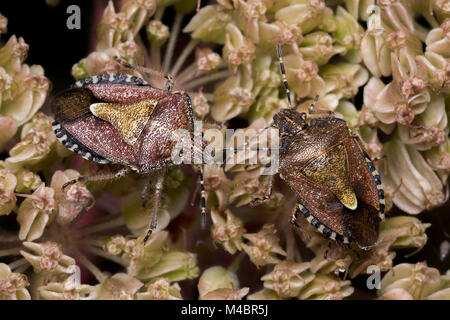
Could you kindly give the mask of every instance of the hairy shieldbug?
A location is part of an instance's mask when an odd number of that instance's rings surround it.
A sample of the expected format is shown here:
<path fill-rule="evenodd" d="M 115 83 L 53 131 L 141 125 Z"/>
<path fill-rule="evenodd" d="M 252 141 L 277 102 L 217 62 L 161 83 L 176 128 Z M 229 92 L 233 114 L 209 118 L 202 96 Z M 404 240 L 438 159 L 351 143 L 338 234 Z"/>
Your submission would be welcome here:
<path fill-rule="evenodd" d="M 334 116 L 333 112 L 313 109 L 317 98 L 307 112 L 298 112 L 293 109 L 283 109 L 278 113 L 274 115 L 274 126 L 278 129 L 281 142 L 279 157 L 279 168 L 280 176 L 289 186 L 295 194 L 297 199 L 297 204 L 292 213 L 291 222 L 299 228 L 298 220 L 300 214 L 325 237 L 343 243 L 355 242 L 360 248 L 367 250 L 376 243 L 378 236 L 378 227 L 380 222 L 384 217 L 385 202 L 383 187 L 379 176 L 359 137 L 351 132 L 345 121 Z M 281 53 L 281 48 L 278 44 L 277 48 L 281 72 L 289 103 L 292 106 Z"/>
<path fill-rule="evenodd" d="M 172 149 L 176 143 L 172 136 L 173 131 L 181 128 L 191 133 L 193 139 L 194 121 L 191 99 L 187 93 L 180 91 L 171 91 L 173 81 L 168 75 L 165 89 L 154 88 L 141 78 L 127 74 L 102 74 L 76 82 L 71 88 L 56 94 L 53 103 L 55 118 L 53 129 L 57 138 L 69 149 L 88 160 L 103 164 L 111 163 L 121 165 L 122 169 L 115 174 L 85 177 L 67 182 L 62 189 L 78 181 L 91 181 L 108 180 L 121 177 L 132 171 L 143 175 L 157 171 L 157 176 L 154 182 L 155 192 L 153 217 L 144 241 L 148 239 L 157 224 L 156 216 L 163 185 L 165 168 L 174 164 L 171 158 Z M 206 203 L 202 169 L 200 175 L 202 220 L 204 225 Z M 118 59 L 118 62 L 127 68 L 136 69 L 148 73 L 159 73 L 153 70 L 135 67 Z M 144 199 L 148 191 L 149 180 L 141 194 Z"/>

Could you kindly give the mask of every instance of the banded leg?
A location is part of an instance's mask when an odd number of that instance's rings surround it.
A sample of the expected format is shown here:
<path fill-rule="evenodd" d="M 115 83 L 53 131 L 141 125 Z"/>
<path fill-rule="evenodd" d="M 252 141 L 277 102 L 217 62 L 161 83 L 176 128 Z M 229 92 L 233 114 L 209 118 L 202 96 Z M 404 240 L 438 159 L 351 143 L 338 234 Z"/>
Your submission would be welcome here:
<path fill-rule="evenodd" d="M 159 207 L 162 192 L 163 188 L 163 184 L 165 175 L 165 169 L 161 169 L 158 173 L 156 178 L 155 187 L 154 199 L 153 206 L 153 214 L 151 222 L 146 235 L 144 238 L 144 243 L 146 243 L 153 232 L 154 228 L 155 230 L 157 226 L 157 215 Z"/>
<path fill-rule="evenodd" d="M 385 217 L 384 213 L 385 211 L 385 202 L 384 187 L 381 181 L 380 175 L 373 164 L 369 154 L 367 152 L 361 139 L 359 135 L 352 133 L 353 140 L 354 140 L 359 148 L 365 156 L 365 161 L 367 166 L 372 174 L 373 180 L 376 186 L 378 195 L 379 203 L 379 216 L 382 221 Z M 379 160 L 378 158 L 374 160 Z M 380 157 L 383 158 L 384 156 Z"/>
<path fill-rule="evenodd" d="M 367 158 L 365 158 L 366 164 L 368 167 L 372 175 L 375 184 L 377 189 L 379 204 L 379 216 L 381 220 L 384 220 L 385 216 L 384 214 L 385 210 L 385 200 L 384 187 L 381 181 L 381 179 L 378 172 L 371 161 Z"/>
<path fill-rule="evenodd" d="M 288 102 L 290 107 L 292 107 L 291 97 L 290 96 L 290 92 L 286 76 L 285 67 L 282 56 L 281 48 L 280 44 L 277 44 L 277 52 L 279 60 L 280 68 L 282 76 L 284 86 L 287 96 Z"/>
<path fill-rule="evenodd" d="M 78 182 L 83 181 L 103 181 L 116 179 L 121 178 L 125 176 L 129 173 L 130 169 L 126 167 L 125 167 L 116 173 L 105 174 L 101 175 L 89 176 L 81 176 L 76 179 L 66 182 L 62 187 L 62 191 L 63 191 L 69 186 Z"/>
<path fill-rule="evenodd" d="M 204 229 L 206 225 L 206 193 L 204 185 L 204 179 L 203 170 L 203 166 L 201 166 L 200 169 L 200 178 L 201 198 L 201 223 L 202 229 Z"/>
<path fill-rule="evenodd" d="M 117 57 L 115 57 L 116 62 L 123 66 L 123 67 L 147 74 L 148 75 L 153 75 L 166 78 L 167 82 L 166 83 L 165 90 L 169 91 L 173 88 L 174 82 L 172 76 L 169 75 L 159 71 L 153 69 L 140 66 L 136 66 L 124 61 L 121 59 Z"/>

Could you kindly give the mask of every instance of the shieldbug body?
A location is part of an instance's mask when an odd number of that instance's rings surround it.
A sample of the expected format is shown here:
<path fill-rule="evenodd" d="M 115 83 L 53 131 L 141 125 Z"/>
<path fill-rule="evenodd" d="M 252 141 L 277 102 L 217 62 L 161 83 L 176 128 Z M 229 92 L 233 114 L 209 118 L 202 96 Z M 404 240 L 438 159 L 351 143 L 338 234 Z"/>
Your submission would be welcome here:
<path fill-rule="evenodd" d="M 102 74 L 76 82 L 71 88 L 56 95 L 53 104 L 55 115 L 53 129 L 58 139 L 69 149 L 88 160 L 103 164 L 111 163 L 121 165 L 122 169 L 115 174 L 80 178 L 67 182 L 63 188 L 78 181 L 91 181 L 106 180 L 121 177 L 132 171 L 143 175 L 157 171 L 156 178 L 153 182 L 155 187 L 155 197 L 153 217 L 144 242 L 156 227 L 156 215 L 162 190 L 165 168 L 174 164 L 171 158 L 172 150 L 176 143 L 172 135 L 175 130 L 184 129 L 193 135 L 194 123 L 192 104 L 188 94 L 181 91 L 171 91 L 172 81 L 169 76 L 165 89 L 154 88 L 141 78 L 127 74 Z M 203 221 L 205 213 L 205 193 L 203 183 L 203 176 L 201 172 L 202 215 Z M 124 67 L 136 69 L 138 68 L 118 60 Z M 149 180 L 142 193 L 142 198 L 147 195 Z M 146 72 L 155 72 L 148 69 Z"/>
<path fill-rule="evenodd" d="M 279 168 L 280 176 L 289 186 L 295 194 L 297 199 L 297 204 L 292 213 L 291 221 L 295 226 L 299 227 L 298 219 L 302 216 L 325 237 L 343 243 L 355 242 L 360 248 L 367 249 L 374 245 L 378 237 L 378 227 L 380 222 L 384 217 L 385 202 L 383 187 L 379 176 L 359 137 L 351 132 L 345 121 L 336 117 L 333 112 L 328 111 L 314 110 L 315 101 L 310 107 L 308 113 L 297 111 L 293 109 L 283 109 L 274 116 L 274 126 L 278 129 L 281 142 L 279 157 Z M 277 46 L 283 80 L 290 105 L 291 104 L 280 47 Z"/>

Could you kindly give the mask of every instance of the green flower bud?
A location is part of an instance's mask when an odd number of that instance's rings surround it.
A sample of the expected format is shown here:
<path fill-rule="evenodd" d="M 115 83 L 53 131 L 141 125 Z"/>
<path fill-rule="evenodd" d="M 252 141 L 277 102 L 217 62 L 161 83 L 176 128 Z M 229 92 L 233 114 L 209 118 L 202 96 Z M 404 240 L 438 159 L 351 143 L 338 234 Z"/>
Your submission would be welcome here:
<path fill-rule="evenodd" d="M 247 297 L 247 300 L 281 300 L 281 299 L 276 293 L 276 292 L 265 288 L 261 290 L 252 294 Z"/>
<path fill-rule="evenodd" d="M 31 195 L 26 196 L 26 198 L 20 205 L 18 211 L 17 220 L 20 224 L 19 239 L 31 241 L 35 240 L 41 237 L 45 228 L 50 221 L 56 208 L 56 203 L 54 197 L 55 191 L 51 188 L 46 187 L 43 182 L 36 191 Z"/>
<path fill-rule="evenodd" d="M 269 264 L 274 264 L 280 262 L 280 259 L 276 255 L 286 256 L 286 252 L 283 250 L 279 244 L 279 240 L 276 234 L 275 226 L 266 224 L 258 233 L 248 234 L 244 234 L 245 239 L 249 240 L 249 244 L 242 244 L 244 251 L 248 254 L 251 261 L 257 266 L 263 266 Z"/>
<path fill-rule="evenodd" d="M 413 298 L 419 300 L 423 299 L 439 289 L 440 283 L 440 275 L 437 269 L 429 267 L 424 263 L 410 264 L 405 263 L 397 265 L 384 276 L 381 282 L 381 289 L 377 292 L 379 296 L 383 296 L 390 291 L 397 288 L 403 289 L 410 293 Z"/>
<path fill-rule="evenodd" d="M 49 160 L 52 149 L 55 145 L 56 139 L 51 126 L 51 119 L 43 114 L 38 112 L 31 122 L 24 125 L 21 135 L 22 140 L 9 151 L 10 156 L 5 161 L 8 165 L 17 170 L 25 166 L 45 167 L 43 160 Z"/>
<path fill-rule="evenodd" d="M 89 74 L 85 67 L 84 63 L 86 59 L 82 59 L 77 63 L 72 66 L 71 73 L 75 80 L 80 80 L 89 77 Z"/>
<path fill-rule="evenodd" d="M 359 62 L 361 60 L 360 53 L 359 49 L 362 37 L 364 33 L 364 29 L 359 24 L 354 17 L 340 6 L 337 8 L 335 22 L 336 20 L 336 29 L 334 33 L 337 42 L 343 46 L 347 49 L 349 54 L 356 55 L 357 57 L 355 62 Z"/>
<path fill-rule="evenodd" d="M 125 248 L 126 242 L 126 240 L 124 236 L 118 235 L 113 237 L 112 237 L 105 240 L 104 250 L 108 253 L 114 255 L 118 255 L 122 253 Z"/>
<path fill-rule="evenodd" d="M 166 278 L 155 278 L 145 285 L 145 292 L 137 292 L 136 296 L 138 300 L 181 300 L 182 298 L 181 293 L 181 289 L 178 283 L 171 284 Z"/>
<path fill-rule="evenodd" d="M 221 266 L 214 266 L 205 270 L 202 274 L 200 278 L 198 283 L 198 287 L 200 299 L 207 294 L 214 291 L 218 289 L 234 289 L 239 288 L 239 281 L 236 274 L 226 269 Z"/>
<path fill-rule="evenodd" d="M 118 251 L 122 248 L 124 252 L 122 258 L 129 263 L 128 272 L 131 276 L 135 276 L 145 274 L 154 266 L 158 264 L 164 253 L 164 248 L 167 243 L 168 234 L 165 230 L 154 234 L 144 245 L 142 237 L 135 240 L 129 240 L 125 242 L 120 238 L 113 238 L 112 241 L 107 242 L 106 250 L 109 242 L 110 248 L 114 251 Z M 117 248 L 111 248 L 114 243 Z"/>
<path fill-rule="evenodd" d="M 148 23 L 148 24 L 146 28 L 147 35 L 147 39 L 148 39 L 152 46 L 158 48 L 165 44 L 170 35 L 169 32 L 169 28 L 158 20 L 153 20 Z"/>
<path fill-rule="evenodd" d="M 264 287 L 271 290 L 275 291 L 277 295 L 283 298 L 289 298 L 298 296 L 302 288 L 314 279 L 314 276 L 311 272 L 307 271 L 309 267 L 309 263 L 295 263 L 291 261 L 282 261 L 274 266 L 274 269 L 269 273 L 265 275 L 260 279 L 264 281 Z"/>
<path fill-rule="evenodd" d="M 2 134 L 0 138 L 0 150 L 3 150 L 5 146 L 8 142 L 15 134 L 17 130 L 18 126 L 16 120 L 15 121 L 12 117 L 6 116 L 7 117 L 0 116 L 0 132 L 2 132 Z M 0 86 L 1 86 L 1 72 L 2 68 L 0 66 Z M 1 87 L 0 88 L 0 102 L 2 97 L 2 92 Z"/>
<path fill-rule="evenodd" d="M 31 171 L 27 170 L 21 170 L 17 175 L 17 182 L 16 191 L 20 193 L 28 193 L 28 192 L 36 190 L 42 183 L 41 178 L 35 173 Z"/>
<path fill-rule="evenodd" d="M 354 290 L 349 280 L 344 281 L 334 276 L 330 275 L 322 274 L 317 274 L 313 281 L 308 284 L 301 292 L 298 298 L 302 300 L 341 300 L 353 294 Z"/>
<path fill-rule="evenodd" d="M 228 210 L 225 211 L 226 221 L 217 209 L 213 207 L 211 213 L 211 217 L 213 224 L 211 231 L 213 241 L 222 245 L 225 250 L 232 254 L 236 253 L 237 250 L 242 250 L 242 237 L 245 232 L 245 229 L 241 220 L 236 217 Z"/>
<path fill-rule="evenodd" d="M 75 260 L 69 256 L 65 255 L 62 251 L 62 246 L 57 243 L 48 241 L 43 243 L 23 242 L 23 245 L 32 252 L 21 250 L 20 252 L 25 259 L 32 265 L 36 273 L 46 275 L 73 274 L 74 270 Z"/>
<path fill-rule="evenodd" d="M 250 289 L 246 287 L 238 290 L 236 289 L 222 288 L 211 291 L 204 295 L 201 299 L 204 300 L 240 300 L 244 298 L 248 293 Z"/>
<path fill-rule="evenodd" d="M 199 276 L 199 269 L 197 265 L 196 256 L 193 254 L 188 252 L 170 251 L 163 253 L 158 263 L 152 267 L 146 272 L 144 272 L 137 277 L 142 280 L 147 280 L 152 279 L 156 277 L 162 277 L 166 278 L 170 282 L 176 282 L 181 281 L 187 279 L 193 279 Z"/>
<path fill-rule="evenodd" d="M 425 230 L 432 224 L 422 223 L 416 217 L 402 216 L 398 216 L 396 217 L 392 217 L 385 220 L 380 224 L 380 228 L 379 239 L 395 237 L 395 241 L 391 244 L 390 248 L 395 250 L 409 248 L 418 248 L 414 253 L 422 249 L 425 245 L 427 241 L 427 237 Z"/>
<path fill-rule="evenodd" d="M 146 22 L 149 17 L 153 15 L 156 9 L 156 0 L 127 0 L 123 1 L 120 9 L 125 15 L 131 27 L 131 32 L 134 37 Z"/>
<path fill-rule="evenodd" d="M 7 26 L 8 20 L 5 16 L 0 13 L 0 34 L 2 33 L 6 33 L 7 31 Z"/>
<path fill-rule="evenodd" d="M 0 300 L 30 300 L 31 298 L 29 293 L 26 288 L 29 284 L 26 276 L 22 274 L 18 273 L 12 272 L 8 265 L 0 262 Z"/>
<path fill-rule="evenodd" d="M 90 300 L 90 295 L 94 289 L 94 287 L 85 284 L 81 284 L 74 276 L 70 276 L 61 282 L 51 282 L 38 288 L 39 294 L 43 299 L 48 300 Z"/>
<path fill-rule="evenodd" d="M 237 75 L 232 76 L 225 80 L 222 84 L 218 85 L 214 91 L 214 105 L 212 106 L 211 115 L 216 121 L 221 122 L 228 120 L 238 115 L 246 112 L 254 102 L 255 98 L 252 92 L 253 82 L 250 72 L 244 68 L 243 70 L 239 69 Z"/>
<path fill-rule="evenodd" d="M 14 208 L 17 200 L 13 190 L 16 188 L 17 180 L 16 176 L 7 169 L 0 169 L 0 215 L 8 215 Z"/>
<path fill-rule="evenodd" d="M 183 32 L 191 33 L 191 37 L 194 39 L 198 39 L 207 42 L 211 42 L 221 44 L 225 43 L 226 35 L 225 28 L 232 19 L 230 11 L 219 5 L 209 5 L 204 7 L 197 13 L 183 30 Z"/>
<path fill-rule="evenodd" d="M 245 65 L 249 65 L 256 55 L 256 49 L 253 43 L 243 35 L 237 26 L 231 23 L 226 26 L 226 39 L 225 44 L 223 48 L 223 55 L 224 59 L 233 70 L 236 71 L 238 66 L 242 64 Z"/>
<path fill-rule="evenodd" d="M 200 71 L 207 72 L 211 72 L 217 70 L 217 69 L 222 62 L 222 59 L 220 55 L 214 52 L 209 48 L 202 49 L 198 48 L 197 48 L 196 52 L 196 56 L 197 68 Z"/>
<path fill-rule="evenodd" d="M 90 296 L 90 299 L 99 300 L 132 300 L 136 298 L 136 294 L 143 285 L 143 283 L 136 279 L 126 274 L 122 273 L 118 273 L 106 279 L 101 283 L 95 286 Z"/>

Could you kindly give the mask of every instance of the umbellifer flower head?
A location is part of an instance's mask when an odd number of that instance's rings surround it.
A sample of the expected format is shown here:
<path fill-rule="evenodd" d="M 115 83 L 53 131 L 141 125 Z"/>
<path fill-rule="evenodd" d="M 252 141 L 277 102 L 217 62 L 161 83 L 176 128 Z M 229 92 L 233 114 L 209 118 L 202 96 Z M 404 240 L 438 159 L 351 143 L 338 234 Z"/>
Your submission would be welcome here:
<path fill-rule="evenodd" d="M 262 228 L 258 233 L 248 234 L 244 234 L 245 239 L 249 240 L 249 244 L 242 244 L 244 250 L 249 256 L 252 262 L 257 266 L 263 266 L 268 264 L 272 264 L 280 262 L 280 260 L 277 255 L 285 256 L 287 254 L 285 252 L 279 244 L 279 239 L 276 235 L 275 225 L 265 224 Z"/>
<path fill-rule="evenodd" d="M 314 275 L 309 271 L 308 273 L 309 263 L 296 263 L 286 260 L 275 265 L 272 271 L 261 278 L 264 282 L 264 287 L 271 290 L 275 291 L 280 297 L 285 298 L 294 297 L 298 296 L 302 288 L 314 279 Z"/>

